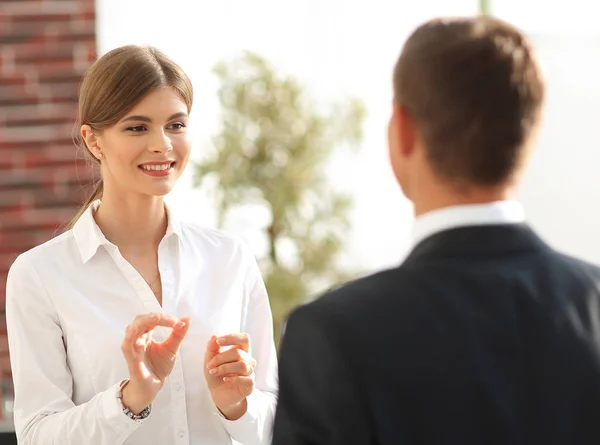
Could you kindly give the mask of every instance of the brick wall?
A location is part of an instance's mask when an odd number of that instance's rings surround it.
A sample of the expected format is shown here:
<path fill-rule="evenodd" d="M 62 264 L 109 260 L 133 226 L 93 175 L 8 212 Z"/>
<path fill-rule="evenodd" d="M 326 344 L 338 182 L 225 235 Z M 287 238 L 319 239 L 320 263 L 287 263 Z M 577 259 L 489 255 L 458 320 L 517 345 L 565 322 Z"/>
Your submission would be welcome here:
<path fill-rule="evenodd" d="M 6 275 L 10 265 L 18 254 L 54 236 L 57 229 L 71 218 L 87 191 L 85 186 L 89 181 L 91 173 L 71 140 L 77 108 L 77 92 L 80 78 L 95 56 L 95 19 L 94 0 L 0 0 L 0 309 L 0 370 L 5 381 L 10 375 L 7 349 L 4 310 Z"/>

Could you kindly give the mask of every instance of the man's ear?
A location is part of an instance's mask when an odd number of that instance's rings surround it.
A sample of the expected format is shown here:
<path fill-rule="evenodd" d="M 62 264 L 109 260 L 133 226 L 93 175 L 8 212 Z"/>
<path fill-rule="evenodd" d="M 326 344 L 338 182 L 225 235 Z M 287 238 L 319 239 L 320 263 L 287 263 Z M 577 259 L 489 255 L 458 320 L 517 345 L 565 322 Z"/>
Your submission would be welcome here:
<path fill-rule="evenodd" d="M 81 126 L 80 130 L 80 134 L 88 149 L 94 156 L 98 159 L 102 158 L 102 153 L 101 149 L 98 145 L 98 139 L 97 135 L 88 124 Z"/>
<path fill-rule="evenodd" d="M 403 157 L 410 157 L 413 153 L 416 147 L 417 137 L 417 133 L 414 119 L 404 106 L 396 104 L 395 103 L 393 112 L 394 114 L 394 119 L 399 145 L 398 149 Z"/>

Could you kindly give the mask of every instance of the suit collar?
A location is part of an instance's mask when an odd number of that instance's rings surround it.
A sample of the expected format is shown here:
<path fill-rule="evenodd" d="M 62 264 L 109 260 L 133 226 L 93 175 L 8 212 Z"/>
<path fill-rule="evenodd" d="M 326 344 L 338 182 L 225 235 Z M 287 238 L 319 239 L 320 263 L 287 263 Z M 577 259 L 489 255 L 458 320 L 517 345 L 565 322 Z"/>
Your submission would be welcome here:
<path fill-rule="evenodd" d="M 428 237 L 442 231 L 454 228 L 470 226 L 478 226 L 523 223 L 525 219 L 524 211 L 522 205 L 517 201 L 509 200 L 478 204 L 452 206 L 435 210 L 422 215 L 415 220 L 412 232 L 412 241 L 415 246 Z"/>
<path fill-rule="evenodd" d="M 529 252 L 537 250 L 545 250 L 550 248 L 526 223 L 512 223 L 509 224 L 486 225 L 454 228 L 441 231 L 419 242 L 410 253 L 403 263 L 407 263 L 426 258 L 450 258 L 459 256 L 484 257 L 522 252 Z"/>

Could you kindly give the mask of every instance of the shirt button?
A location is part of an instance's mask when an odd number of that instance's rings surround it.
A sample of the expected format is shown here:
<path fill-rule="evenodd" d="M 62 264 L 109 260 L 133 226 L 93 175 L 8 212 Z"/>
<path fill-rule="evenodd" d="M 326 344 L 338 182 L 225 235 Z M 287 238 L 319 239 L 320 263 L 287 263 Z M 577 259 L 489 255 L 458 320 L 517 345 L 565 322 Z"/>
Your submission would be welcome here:
<path fill-rule="evenodd" d="M 175 390 L 179 392 L 181 390 L 182 386 L 180 383 L 176 383 L 175 386 Z"/>
<path fill-rule="evenodd" d="M 185 431 L 181 430 L 179 432 L 179 437 L 181 438 L 185 437 Z"/>

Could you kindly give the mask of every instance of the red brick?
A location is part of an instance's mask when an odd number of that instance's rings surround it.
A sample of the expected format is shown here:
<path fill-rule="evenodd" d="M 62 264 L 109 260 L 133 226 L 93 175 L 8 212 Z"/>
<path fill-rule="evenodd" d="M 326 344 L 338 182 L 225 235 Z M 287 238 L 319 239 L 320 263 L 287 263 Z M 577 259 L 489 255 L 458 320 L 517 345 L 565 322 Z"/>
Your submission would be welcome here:
<path fill-rule="evenodd" d="M 52 124 L 57 124 L 74 123 L 77 116 L 77 109 L 75 104 L 41 104 L 37 103 L 28 105 L 18 105 L 10 107 L 3 107 L 0 111 L 0 121 L 4 122 L 4 125 L 8 127 L 17 126 L 28 126 L 34 124 L 39 124 L 43 125 Z"/>
<path fill-rule="evenodd" d="M 26 237 L 30 234 L 36 231 L 50 231 L 55 230 L 55 222 L 41 221 L 35 221 L 24 224 L 23 215 L 24 209 L 14 209 L 12 210 L 0 212 L 0 230 L 4 236 L 21 236 Z"/>
<path fill-rule="evenodd" d="M 28 230 L 26 234 L 19 235 L 13 234 L 9 236 L 2 237 L 2 246 L 0 246 L 0 254 L 17 255 L 30 249 L 35 246 L 40 244 L 50 239 L 55 235 L 56 227 L 54 226 L 44 230 Z"/>
<path fill-rule="evenodd" d="M 28 171 L 24 169 L 12 169 L 4 172 L 4 174 L 0 176 L 0 191 L 6 191 L 29 190 L 52 186 L 52 182 L 48 173 L 44 172 L 43 174 L 32 169 Z"/>
<path fill-rule="evenodd" d="M 77 158 L 77 151 L 76 147 L 72 147 L 69 151 L 64 150 L 61 154 L 57 155 L 47 150 L 26 154 L 22 160 L 22 167 L 31 168 L 40 167 L 49 168 L 68 167 L 77 162 L 80 164 L 82 169 L 87 167 L 83 161 L 78 161 Z M 13 168 L 17 166 L 18 165 L 14 165 Z"/>
<path fill-rule="evenodd" d="M 90 65 L 97 57 L 96 52 L 95 46 L 89 43 L 83 42 L 75 44 L 74 61 L 76 69 L 84 69 Z"/>
<path fill-rule="evenodd" d="M 95 12 L 93 9 L 89 9 L 79 14 L 78 19 L 84 21 L 91 22 L 95 21 L 96 15 L 95 16 Z"/>
<path fill-rule="evenodd" d="M 64 47 L 56 47 L 51 49 L 47 49 L 45 44 L 40 46 L 34 45 L 28 49 L 16 52 L 15 53 L 14 59 L 17 64 L 25 64 L 33 62 L 38 63 L 59 63 L 72 61 L 74 57 L 72 45 L 67 45 Z"/>
<path fill-rule="evenodd" d="M 73 32 L 68 29 L 64 30 L 58 28 L 56 33 L 51 35 L 43 35 L 38 38 L 23 42 L 10 45 L 13 51 L 17 62 L 44 61 L 56 59 L 57 60 L 67 60 L 73 57 L 73 52 L 76 45 L 87 42 L 94 44 L 94 39 L 89 29 L 84 32 Z"/>
<path fill-rule="evenodd" d="M 0 132 L 0 153 L 2 149 L 3 150 L 17 151 L 21 152 L 26 151 L 36 151 L 40 149 L 40 142 L 24 141 L 13 142 L 9 143 L 2 140 L 2 132 Z M 59 138 L 53 139 L 49 139 L 43 144 L 47 148 L 53 146 L 59 146 L 72 145 L 73 143 L 71 135 L 67 136 L 66 135 Z"/>
<path fill-rule="evenodd" d="M 88 42 L 95 44 L 95 39 L 94 22 L 86 19 L 81 25 L 81 27 L 72 25 L 68 27 L 60 28 L 58 32 L 54 35 L 57 42 L 69 42 L 73 43 Z"/>
<path fill-rule="evenodd" d="M 70 165 L 76 162 L 83 162 L 78 159 L 79 155 L 76 147 L 73 147 L 69 150 L 62 150 L 59 152 L 54 152 L 45 146 L 43 146 L 38 149 L 12 153 L 9 157 L 0 158 L 0 174 L 4 174 L 3 170 L 20 170 L 35 167 L 44 167 L 49 169 L 61 166 Z"/>
<path fill-rule="evenodd" d="M 39 82 L 43 84 L 49 84 L 67 82 L 73 82 L 80 83 L 83 75 L 77 72 L 69 71 L 63 72 L 58 72 L 41 75 L 38 79 Z"/>
<path fill-rule="evenodd" d="M 0 193 L 0 198 L 6 198 L 8 195 L 8 199 L 0 201 L 0 212 L 18 212 L 27 209 L 44 209 L 59 208 L 76 207 L 82 203 L 86 196 L 87 187 L 81 187 L 74 190 L 67 188 L 60 193 L 49 188 L 45 189 L 20 191 L 20 193 L 4 191 Z M 12 240 L 6 240 L 0 233 L 0 240 L 3 240 L 0 246 L 0 252 L 7 246 L 11 246 Z"/>
<path fill-rule="evenodd" d="M 46 240 L 52 238 L 56 234 L 58 229 L 70 221 L 76 213 L 79 203 L 75 206 L 50 208 L 46 209 L 24 209 L 18 212 L 3 212 L 2 217 L 3 221 L 0 226 L 2 231 L 11 236 L 16 236 L 20 233 L 24 239 L 30 239 L 31 243 L 29 247 L 21 249 L 17 254 Z M 0 253 L 0 269 L 5 270 L 12 262 L 16 256 L 11 253 Z"/>
<path fill-rule="evenodd" d="M 69 137 L 72 135 L 73 127 L 72 122 L 71 124 L 49 125 L 42 125 L 22 127 L 12 127 L 4 128 L 0 134 L 1 143 L 14 143 L 27 141 L 32 142 L 38 142 L 43 143 L 48 140 L 56 140 L 56 139 Z"/>
<path fill-rule="evenodd" d="M 23 215 L 23 223 L 26 224 L 37 223 L 35 224 L 43 223 L 53 227 L 55 229 L 66 223 L 76 214 L 77 206 L 71 206 L 66 207 L 33 209 L 25 211 Z"/>
<path fill-rule="evenodd" d="M 16 65 L 14 59 L 14 52 L 9 44 L 4 46 L 0 46 L 0 75 L 5 76 L 9 76 L 19 74 L 15 72 L 16 70 Z"/>
<path fill-rule="evenodd" d="M 83 75 L 85 71 L 79 72 L 75 70 L 74 62 L 71 58 L 70 60 L 57 60 L 47 61 L 43 63 L 35 63 L 35 60 L 30 63 L 20 63 L 17 69 L 17 73 L 23 71 L 27 72 L 32 70 L 37 74 L 38 78 L 43 78 L 46 76 L 50 76 L 63 75 L 67 73 L 72 75 L 77 74 Z"/>
<path fill-rule="evenodd" d="M 38 93 L 41 100 L 51 100 L 57 102 L 65 102 L 72 101 L 74 104 L 77 100 L 79 92 L 79 81 L 69 81 L 65 82 L 43 83 L 39 85 Z"/>
<path fill-rule="evenodd" d="M 10 375 L 10 363 L 9 354 L 4 354 L 0 355 L 0 372 L 4 378 L 9 375 Z"/>
<path fill-rule="evenodd" d="M 15 24 L 19 25 L 24 22 L 29 23 L 35 23 L 42 24 L 50 22 L 60 22 L 69 23 L 73 18 L 73 14 L 47 13 L 39 13 L 42 11 L 35 13 L 19 13 L 14 11 L 8 11 L 4 10 L 3 12 L 5 13 L 7 18 L 11 24 Z"/>
<path fill-rule="evenodd" d="M 0 253 L 0 269 L 3 270 L 8 270 L 16 258 L 18 256 L 12 253 Z"/>
<path fill-rule="evenodd" d="M 32 193 L 28 191 L 19 190 L 15 191 L 14 190 L 8 191 L 0 191 L 0 212 L 5 209 L 9 209 L 19 207 L 24 205 L 31 200 Z M 2 235 L 0 232 L 0 239 L 2 239 Z"/>
<path fill-rule="evenodd" d="M 0 45 L 6 45 L 10 44 L 26 42 L 34 39 L 39 36 L 39 23 L 37 30 L 35 27 L 31 27 L 31 29 L 21 29 L 23 28 L 16 29 L 12 32 L 6 32 L 2 30 L 3 26 L 0 22 Z"/>
<path fill-rule="evenodd" d="M 38 42 L 50 37 L 55 36 L 62 33 L 65 28 L 69 28 L 71 25 L 71 20 L 67 18 L 62 21 L 28 21 L 24 18 L 19 21 L 11 21 L 6 24 L 7 32 L 3 34 L 10 36 L 18 35 L 22 37 L 11 43 L 34 42 Z M 23 37 L 27 35 L 31 37 Z"/>
<path fill-rule="evenodd" d="M 33 104 L 38 103 L 38 98 L 34 95 L 25 93 L 25 95 L 21 97 L 12 97 L 12 95 L 0 96 L 0 107 L 12 106 L 22 104 Z"/>
<path fill-rule="evenodd" d="M 81 77 L 95 58 L 95 0 L 0 0 L 0 309 L 4 306 L 6 274 L 9 266 L 18 254 L 53 237 L 74 215 L 89 191 L 89 183 L 97 174 L 83 159 L 83 152 L 74 145 L 72 137 L 77 130 L 75 124 L 78 90 Z M 0 361 L 1 375 L 10 376 L 4 325 L 0 314 Z"/>
<path fill-rule="evenodd" d="M 0 158 L 0 175 L 2 170 L 14 168 L 23 164 L 26 157 L 18 153 L 14 153 L 8 158 Z M 1 201 L 0 204 L 1 206 Z"/>
<path fill-rule="evenodd" d="M 0 176 L 0 192 L 4 191 L 19 190 L 34 190 L 42 188 L 49 188 L 53 189 L 55 193 L 61 193 L 64 187 L 69 188 L 87 184 L 90 180 L 93 173 L 84 162 L 77 163 L 73 163 L 57 166 L 53 168 L 49 168 L 45 165 L 38 167 L 34 167 L 6 170 Z"/>
<path fill-rule="evenodd" d="M 80 13 L 85 9 L 86 3 L 79 1 L 49 1 L 39 0 L 37 1 L 12 1 L 2 3 L 2 13 L 12 21 L 17 21 L 22 19 L 31 20 L 47 21 L 54 20 L 60 20 L 64 17 L 70 18 L 72 15 Z"/>
<path fill-rule="evenodd" d="M 24 81 L 22 84 L 0 85 L 0 99 L 1 103 L 18 103 L 19 100 L 26 98 L 31 97 L 31 95 L 28 91 L 26 87 Z"/>
<path fill-rule="evenodd" d="M 4 87 L 19 86 L 25 85 L 27 78 L 23 73 L 15 75 L 7 76 L 0 76 L 0 88 Z"/>

